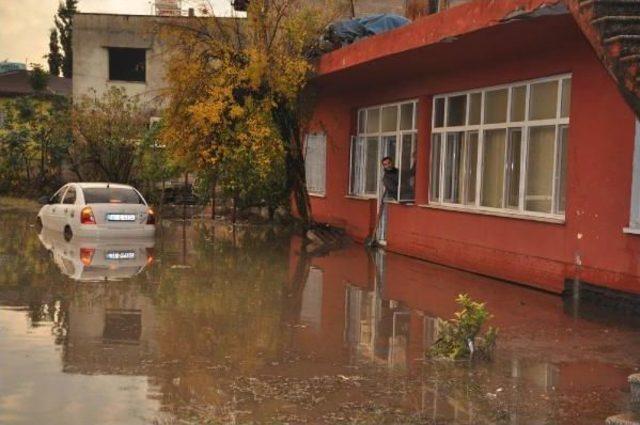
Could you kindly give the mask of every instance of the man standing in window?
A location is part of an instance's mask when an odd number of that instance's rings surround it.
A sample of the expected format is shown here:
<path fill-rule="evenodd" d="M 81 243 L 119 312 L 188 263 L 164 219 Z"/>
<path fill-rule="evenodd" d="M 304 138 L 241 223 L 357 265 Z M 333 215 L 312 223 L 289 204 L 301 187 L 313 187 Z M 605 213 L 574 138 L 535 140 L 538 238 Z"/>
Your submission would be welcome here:
<path fill-rule="evenodd" d="M 398 169 L 394 165 L 391 157 L 387 156 L 382 159 L 381 163 L 383 167 L 384 171 L 382 181 L 387 197 L 397 200 L 398 193 L 399 173 Z"/>

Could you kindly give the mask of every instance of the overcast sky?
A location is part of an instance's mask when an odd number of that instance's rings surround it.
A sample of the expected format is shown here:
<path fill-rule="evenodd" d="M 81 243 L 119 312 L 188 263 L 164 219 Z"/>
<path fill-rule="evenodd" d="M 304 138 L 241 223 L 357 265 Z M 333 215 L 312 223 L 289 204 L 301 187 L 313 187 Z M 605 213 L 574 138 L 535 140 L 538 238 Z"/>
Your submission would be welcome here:
<path fill-rule="evenodd" d="M 14 62 L 39 63 L 45 65 L 47 60 L 42 58 L 48 51 L 49 30 L 53 27 L 53 17 L 56 12 L 59 0 L 0 0 L 0 61 L 7 59 Z M 79 0 L 78 9 L 83 12 L 135 14 L 151 14 L 153 2 L 149 0 Z M 214 5 L 217 15 L 230 14 L 230 0 L 207 0 Z M 199 4 L 198 0 L 183 0 L 183 4 Z"/>

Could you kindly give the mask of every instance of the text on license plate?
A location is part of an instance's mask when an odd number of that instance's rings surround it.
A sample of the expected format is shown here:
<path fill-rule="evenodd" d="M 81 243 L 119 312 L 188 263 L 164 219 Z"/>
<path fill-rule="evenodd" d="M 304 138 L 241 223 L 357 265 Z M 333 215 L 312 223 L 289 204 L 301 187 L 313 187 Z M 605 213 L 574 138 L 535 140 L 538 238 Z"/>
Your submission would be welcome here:
<path fill-rule="evenodd" d="M 106 259 L 109 260 L 128 260 L 135 259 L 136 255 L 134 251 L 110 251 L 106 253 Z"/>
<path fill-rule="evenodd" d="M 121 222 L 128 222 L 135 221 L 137 215 L 133 214 L 117 214 L 109 213 L 111 214 L 107 214 L 107 219 L 108 221 Z"/>

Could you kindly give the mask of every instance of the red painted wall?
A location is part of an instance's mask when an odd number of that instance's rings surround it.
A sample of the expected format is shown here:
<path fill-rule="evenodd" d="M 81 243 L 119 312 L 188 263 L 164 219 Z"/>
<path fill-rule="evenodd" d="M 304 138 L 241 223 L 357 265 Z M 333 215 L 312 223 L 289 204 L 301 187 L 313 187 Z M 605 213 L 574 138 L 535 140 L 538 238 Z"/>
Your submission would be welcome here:
<path fill-rule="evenodd" d="M 375 220 L 374 201 L 347 198 L 349 167 L 349 140 L 354 131 L 355 111 L 360 107 L 407 99 L 419 99 L 418 142 L 417 204 L 427 204 L 431 95 L 477 88 L 566 73 L 573 74 L 569 138 L 566 223 L 558 224 L 434 209 L 413 205 L 390 205 L 388 250 L 480 273 L 519 282 L 557 292 L 563 290 L 564 280 L 578 277 L 587 282 L 640 294 L 640 272 L 637 259 L 640 252 L 640 236 L 622 234 L 629 220 L 634 128 L 634 116 L 570 15 L 562 15 L 499 25 L 462 36 L 452 42 L 432 44 L 321 75 L 316 81 L 319 97 L 311 129 L 327 133 L 327 192 L 325 197 L 312 199 L 314 218 L 345 228 L 350 235 L 361 240 L 367 235 Z M 376 49 L 375 44 L 367 43 L 361 48 Z"/>

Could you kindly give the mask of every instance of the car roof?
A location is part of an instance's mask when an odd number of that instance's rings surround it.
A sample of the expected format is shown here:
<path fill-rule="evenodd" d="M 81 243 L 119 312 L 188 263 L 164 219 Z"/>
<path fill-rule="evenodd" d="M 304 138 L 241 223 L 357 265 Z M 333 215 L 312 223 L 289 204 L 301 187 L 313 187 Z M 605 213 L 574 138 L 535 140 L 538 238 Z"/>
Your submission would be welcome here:
<path fill-rule="evenodd" d="M 129 185 L 113 183 L 95 182 L 84 182 L 80 183 L 69 183 L 69 185 L 75 185 L 81 188 L 108 188 L 106 187 L 115 188 L 120 188 L 133 189 L 133 187 Z"/>

